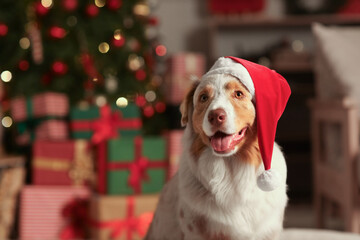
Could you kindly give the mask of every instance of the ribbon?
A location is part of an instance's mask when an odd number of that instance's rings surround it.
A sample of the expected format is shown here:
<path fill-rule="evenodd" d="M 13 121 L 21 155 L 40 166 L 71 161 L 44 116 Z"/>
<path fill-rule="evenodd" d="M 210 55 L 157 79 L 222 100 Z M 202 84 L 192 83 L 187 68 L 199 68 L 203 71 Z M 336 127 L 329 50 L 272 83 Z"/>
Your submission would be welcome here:
<path fill-rule="evenodd" d="M 70 169 L 71 165 L 72 164 L 68 161 L 64 161 L 63 159 L 59 159 L 47 158 L 38 157 L 34 159 L 33 166 L 35 168 L 43 169 L 47 170 L 58 171 L 67 171 Z"/>
<path fill-rule="evenodd" d="M 135 147 L 135 160 L 130 166 L 130 174 L 128 180 L 128 184 L 133 188 L 135 193 L 140 193 L 141 191 L 141 181 L 144 180 L 148 180 L 149 178 L 147 174 L 146 175 L 146 170 L 148 167 L 148 160 L 147 158 L 142 156 L 142 144 L 143 142 L 141 137 L 135 137 L 134 141 Z"/>
<path fill-rule="evenodd" d="M 106 105 L 100 108 L 100 117 L 99 119 L 94 121 L 93 124 L 94 133 L 91 139 L 92 143 L 97 144 L 108 139 L 114 138 L 117 137 L 117 130 L 116 132 L 117 123 L 120 122 L 120 117 L 118 112 L 112 113 L 109 105 Z"/>
<path fill-rule="evenodd" d="M 111 239 L 117 238 L 123 235 L 124 231 L 126 234 L 126 240 L 133 240 L 133 234 L 136 233 L 141 237 L 145 236 L 153 218 L 153 213 L 149 212 L 142 213 L 137 218 L 134 213 L 135 199 L 132 195 L 127 198 L 127 211 L 125 219 L 117 220 L 113 220 L 105 222 L 93 222 L 92 225 L 98 228 L 103 228 L 110 229 L 110 235 Z"/>
<path fill-rule="evenodd" d="M 75 198 L 75 199 L 68 203 L 62 210 L 62 214 L 68 224 L 60 231 L 59 239 L 63 240 L 80 239 L 84 239 L 88 238 L 86 230 L 89 217 L 88 215 L 89 201 L 86 199 L 79 198 Z"/>

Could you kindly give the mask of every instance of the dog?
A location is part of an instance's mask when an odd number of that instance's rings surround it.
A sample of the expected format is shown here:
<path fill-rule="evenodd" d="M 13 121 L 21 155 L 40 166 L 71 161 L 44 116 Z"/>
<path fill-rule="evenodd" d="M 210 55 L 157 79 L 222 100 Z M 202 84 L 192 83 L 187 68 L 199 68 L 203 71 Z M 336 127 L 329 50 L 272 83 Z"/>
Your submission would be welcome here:
<path fill-rule="evenodd" d="M 279 146 L 275 142 L 272 153 L 272 168 L 279 173 L 279 185 L 274 191 L 262 191 L 257 185 L 257 179 L 260 173 L 264 171 L 261 152 L 259 148 L 256 107 L 255 99 L 241 78 L 245 77 L 217 71 L 213 74 L 206 74 L 197 82 L 193 86 L 182 103 L 180 108 L 182 116 L 181 123 L 186 126 L 182 140 L 183 150 L 178 173 L 164 187 L 154 217 L 146 237 L 146 240 L 245 240 L 273 240 L 278 239 L 283 227 L 284 212 L 287 204 L 286 183 L 287 170 L 284 156 Z M 246 77 L 251 78 L 243 68 Z"/>

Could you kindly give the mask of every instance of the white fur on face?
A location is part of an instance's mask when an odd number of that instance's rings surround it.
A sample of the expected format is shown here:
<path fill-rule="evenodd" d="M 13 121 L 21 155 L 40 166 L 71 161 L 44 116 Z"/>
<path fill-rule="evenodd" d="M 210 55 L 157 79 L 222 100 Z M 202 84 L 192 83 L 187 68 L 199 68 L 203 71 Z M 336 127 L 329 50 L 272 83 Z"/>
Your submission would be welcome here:
<path fill-rule="evenodd" d="M 214 89 L 213 94 L 214 94 L 213 99 L 207 110 L 203 119 L 202 128 L 206 135 L 210 137 L 216 133 L 212 129 L 211 125 L 208 120 L 208 116 L 211 111 L 220 108 L 224 110 L 226 114 L 226 121 L 224 125 L 224 133 L 229 134 L 233 134 L 237 132 L 238 128 L 235 124 L 235 119 L 236 117 L 235 110 L 228 97 L 225 89 L 225 85 L 233 79 L 233 77 L 220 74 L 214 74 L 203 78 L 194 95 L 194 106 L 196 106 L 196 102 L 195 99 L 198 99 L 198 95 L 202 89 L 206 86 L 210 86 Z"/>

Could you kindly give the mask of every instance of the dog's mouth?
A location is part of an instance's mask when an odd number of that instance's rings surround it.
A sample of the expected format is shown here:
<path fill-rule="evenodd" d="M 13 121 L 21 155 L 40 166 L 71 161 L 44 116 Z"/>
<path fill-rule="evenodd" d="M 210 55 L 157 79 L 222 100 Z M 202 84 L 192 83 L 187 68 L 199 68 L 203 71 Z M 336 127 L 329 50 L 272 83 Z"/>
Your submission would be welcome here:
<path fill-rule="evenodd" d="M 225 154 L 230 152 L 235 148 L 237 144 L 241 142 L 241 141 L 244 137 L 247 129 L 247 127 L 244 127 L 240 132 L 233 134 L 227 134 L 219 131 L 214 134 L 214 135 L 210 137 L 210 142 L 212 147 L 215 152 L 221 154 Z"/>

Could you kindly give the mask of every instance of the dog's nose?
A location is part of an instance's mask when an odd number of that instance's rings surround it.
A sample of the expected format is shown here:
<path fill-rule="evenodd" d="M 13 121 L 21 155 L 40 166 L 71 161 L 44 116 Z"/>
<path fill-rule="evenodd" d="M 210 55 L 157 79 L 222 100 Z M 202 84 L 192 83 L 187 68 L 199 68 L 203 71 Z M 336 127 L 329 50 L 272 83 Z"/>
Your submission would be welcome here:
<path fill-rule="evenodd" d="M 209 121 L 211 125 L 216 126 L 221 126 L 226 120 L 226 115 L 225 111 L 221 108 L 217 108 L 219 109 L 211 110 L 209 113 L 208 117 L 208 121 Z"/>

